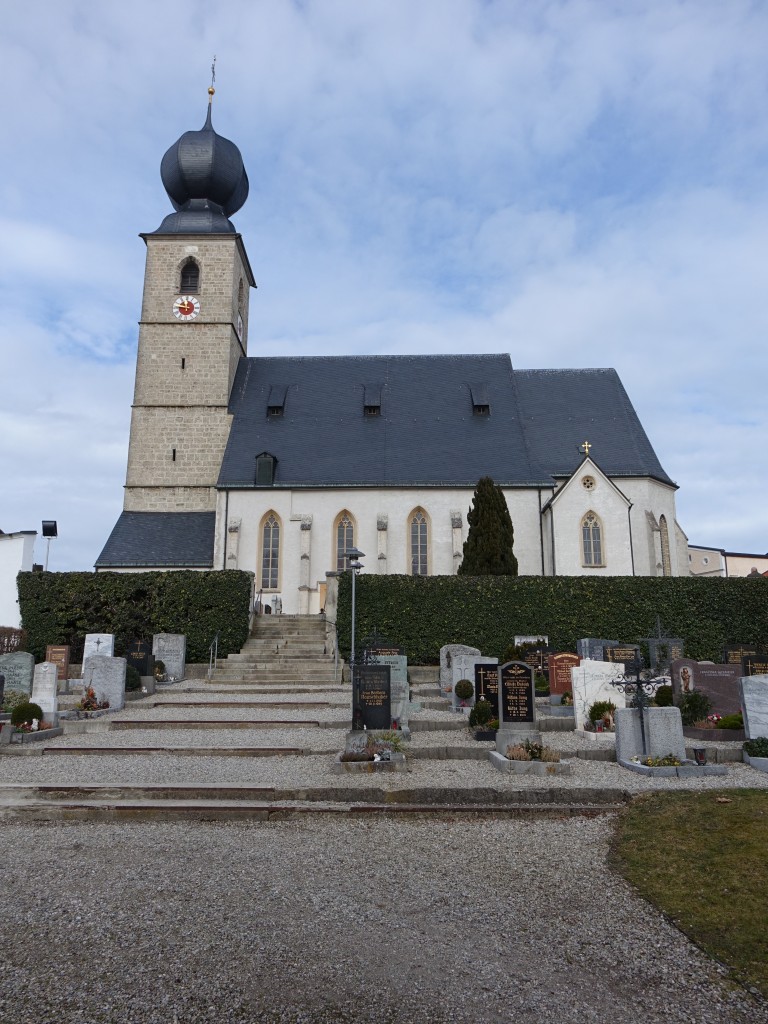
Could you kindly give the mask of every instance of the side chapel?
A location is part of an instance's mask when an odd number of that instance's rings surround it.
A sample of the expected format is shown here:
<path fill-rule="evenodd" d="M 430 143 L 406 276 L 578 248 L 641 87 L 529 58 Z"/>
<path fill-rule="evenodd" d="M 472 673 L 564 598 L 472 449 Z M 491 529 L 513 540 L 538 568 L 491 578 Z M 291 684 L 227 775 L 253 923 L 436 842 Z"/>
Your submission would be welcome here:
<path fill-rule="evenodd" d="M 284 613 L 315 613 L 323 608 L 326 572 L 344 568 L 343 552 L 353 546 L 365 551 L 365 572 L 427 575 L 456 573 L 467 531 L 466 516 L 478 478 L 490 475 L 503 489 L 515 529 L 515 550 L 521 575 L 688 575 L 688 541 L 675 519 L 675 485 L 661 465 L 614 369 L 516 370 L 508 355 L 249 357 L 249 301 L 255 282 L 243 240 L 229 218 L 247 201 L 248 181 L 239 149 L 212 129 L 211 90 L 203 129 L 186 132 L 162 157 L 161 177 L 174 209 L 154 232 L 142 235 L 147 251 L 123 511 L 95 564 L 97 571 L 234 568 L 251 570 L 265 604 L 279 597 Z"/>

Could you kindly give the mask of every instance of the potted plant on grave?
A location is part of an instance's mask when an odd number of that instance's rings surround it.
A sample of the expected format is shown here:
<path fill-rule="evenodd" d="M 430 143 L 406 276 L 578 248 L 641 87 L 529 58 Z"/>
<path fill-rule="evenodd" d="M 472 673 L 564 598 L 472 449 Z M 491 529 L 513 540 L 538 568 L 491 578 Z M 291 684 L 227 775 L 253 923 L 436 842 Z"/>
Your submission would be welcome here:
<path fill-rule="evenodd" d="M 617 707 L 610 701 L 601 700 L 603 701 L 595 701 L 589 708 L 587 714 L 587 728 L 590 731 L 603 732 L 611 732 L 615 730 L 613 715 Z"/>
<path fill-rule="evenodd" d="M 35 731 L 43 727 L 49 728 L 49 725 L 43 726 L 43 710 L 36 704 L 28 701 L 25 703 L 17 704 L 13 709 L 11 713 L 11 722 L 16 732 L 28 732 Z"/>
<path fill-rule="evenodd" d="M 474 730 L 474 738 L 479 741 L 484 740 L 495 740 L 498 727 L 498 719 L 494 713 L 494 708 L 488 700 L 481 698 L 470 711 L 468 722 L 469 728 Z"/>
<path fill-rule="evenodd" d="M 459 707 L 467 707 L 467 701 L 473 697 L 474 693 L 474 687 L 472 683 L 469 679 L 461 679 L 455 684 L 454 691 L 460 703 Z"/>
<path fill-rule="evenodd" d="M 531 741 L 527 739 L 521 744 L 511 745 L 506 748 L 505 756 L 510 760 L 521 761 L 536 761 L 550 763 L 559 763 L 561 759 L 559 752 L 540 743 Z"/>
<path fill-rule="evenodd" d="M 98 701 L 95 691 L 93 687 L 88 687 L 85 691 L 81 700 L 77 706 L 76 710 L 85 714 L 85 717 L 88 717 L 89 713 L 94 711 L 108 709 L 110 705 L 108 701 Z"/>

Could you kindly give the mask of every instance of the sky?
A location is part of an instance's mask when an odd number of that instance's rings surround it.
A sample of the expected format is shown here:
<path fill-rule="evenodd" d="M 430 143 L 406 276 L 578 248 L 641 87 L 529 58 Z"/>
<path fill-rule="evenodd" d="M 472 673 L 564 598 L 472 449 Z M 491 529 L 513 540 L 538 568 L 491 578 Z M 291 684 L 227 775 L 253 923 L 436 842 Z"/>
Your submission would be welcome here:
<path fill-rule="evenodd" d="M 171 208 L 158 174 L 162 154 L 181 134 L 204 125 L 212 59 L 217 56 L 213 127 L 239 145 L 250 180 L 250 198 L 232 220 L 243 236 L 259 287 L 250 301 L 249 354 L 274 355 L 505 352 L 516 368 L 615 367 L 666 471 L 677 482 L 677 517 L 691 543 L 753 553 L 768 551 L 768 404 L 765 400 L 768 327 L 768 4 L 743 0 L 219 0 L 133 0 L 130 5 L 74 0 L 1 1 L 0 59 L 5 89 L 0 176 L 0 530 L 39 530 L 42 519 L 56 519 L 60 533 L 50 548 L 50 570 L 91 570 L 122 508 L 145 252 L 139 233 L 154 231 Z M 44 561 L 44 542 L 38 538 L 35 560 Z"/>

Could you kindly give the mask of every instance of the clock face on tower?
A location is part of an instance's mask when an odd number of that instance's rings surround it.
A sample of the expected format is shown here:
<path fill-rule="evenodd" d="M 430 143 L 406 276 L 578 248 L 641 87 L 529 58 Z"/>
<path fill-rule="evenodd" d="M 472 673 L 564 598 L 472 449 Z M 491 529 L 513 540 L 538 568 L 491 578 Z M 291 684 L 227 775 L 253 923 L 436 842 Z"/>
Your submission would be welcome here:
<path fill-rule="evenodd" d="M 200 313 L 200 302 L 193 296 L 180 296 L 173 302 L 173 313 L 176 318 L 183 321 L 188 321 L 193 319 Z"/>

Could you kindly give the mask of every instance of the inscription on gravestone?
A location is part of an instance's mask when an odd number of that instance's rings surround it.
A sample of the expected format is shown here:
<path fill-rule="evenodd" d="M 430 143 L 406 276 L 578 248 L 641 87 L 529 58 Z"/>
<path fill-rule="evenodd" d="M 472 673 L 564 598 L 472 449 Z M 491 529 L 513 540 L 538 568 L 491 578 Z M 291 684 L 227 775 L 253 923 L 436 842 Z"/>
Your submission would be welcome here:
<path fill-rule="evenodd" d="M 166 676 L 170 679 L 183 679 L 185 675 L 186 637 L 182 634 L 174 634 L 162 633 L 154 635 L 152 651 L 155 659 L 164 663 Z"/>
<path fill-rule="evenodd" d="M 580 658 L 584 660 L 604 660 L 604 648 L 608 645 L 617 645 L 619 641 L 600 638 L 584 638 L 577 641 L 577 652 Z"/>
<path fill-rule="evenodd" d="M 81 674 L 85 677 L 85 665 L 88 658 L 92 656 L 103 656 L 110 657 L 114 655 L 114 634 L 87 634 L 85 638 L 82 668 Z"/>
<path fill-rule="evenodd" d="M 0 674 L 5 675 L 5 692 L 12 690 L 21 691 L 29 695 L 31 693 L 34 667 L 34 656 L 27 652 L 15 652 L 10 654 L 0 655 Z"/>
<path fill-rule="evenodd" d="M 768 655 L 757 655 L 744 657 L 742 663 L 742 675 L 746 677 L 757 675 L 764 675 L 768 674 Z"/>
<path fill-rule="evenodd" d="M 612 663 L 622 663 L 627 667 L 636 665 L 641 659 L 640 649 L 639 645 L 627 644 L 611 644 L 604 647 L 604 661 Z"/>
<path fill-rule="evenodd" d="M 498 708 L 499 682 L 499 672 L 497 663 L 476 663 L 474 669 L 475 697 L 476 701 L 484 699 L 490 703 L 496 712 Z"/>
<path fill-rule="evenodd" d="M 152 654 L 152 648 L 149 642 L 136 639 L 131 641 L 126 652 L 126 656 L 127 664 L 137 669 L 141 677 L 152 675 L 154 668 L 154 658 Z"/>
<path fill-rule="evenodd" d="M 57 667 L 57 677 L 58 681 L 67 681 L 69 672 L 70 648 L 68 645 L 48 645 L 46 649 L 46 662 L 54 663 Z"/>
<path fill-rule="evenodd" d="M 353 729 L 388 730 L 391 726 L 390 667 L 383 665 L 364 665 L 355 665 L 355 674 L 356 705 L 353 709 Z"/>
<path fill-rule="evenodd" d="M 768 660 L 768 653 L 765 649 L 758 645 L 728 645 L 723 650 L 723 661 L 727 664 L 741 665 L 744 659 L 752 657 L 761 657 L 762 655 L 763 660 Z"/>
<path fill-rule="evenodd" d="M 499 668 L 499 678 L 501 723 L 532 723 L 534 719 L 534 690 L 533 671 L 529 665 L 521 662 L 511 662 Z"/>
<path fill-rule="evenodd" d="M 573 690 L 571 674 L 571 668 L 580 665 L 580 656 L 570 653 L 557 653 L 549 656 L 549 681 L 551 694 L 561 695 L 567 692 L 572 694 Z"/>

